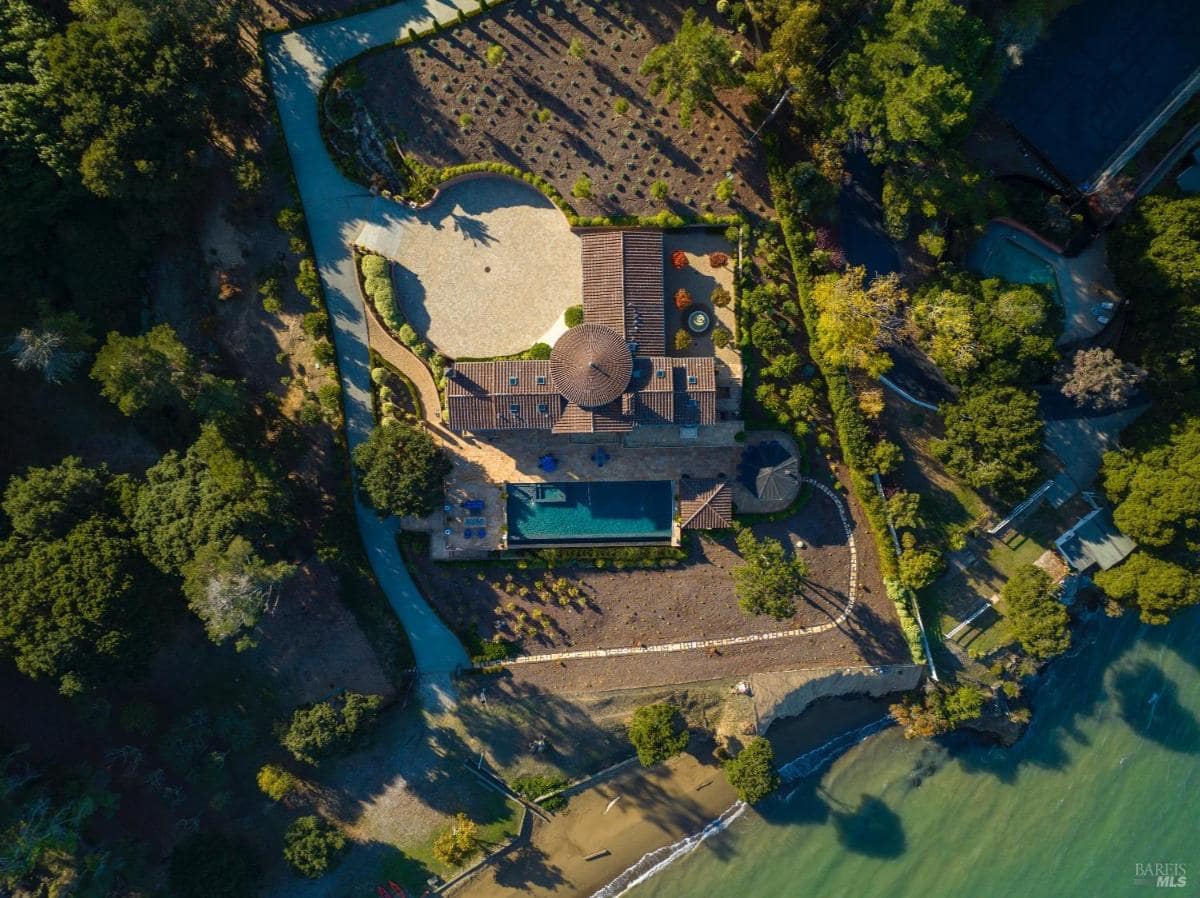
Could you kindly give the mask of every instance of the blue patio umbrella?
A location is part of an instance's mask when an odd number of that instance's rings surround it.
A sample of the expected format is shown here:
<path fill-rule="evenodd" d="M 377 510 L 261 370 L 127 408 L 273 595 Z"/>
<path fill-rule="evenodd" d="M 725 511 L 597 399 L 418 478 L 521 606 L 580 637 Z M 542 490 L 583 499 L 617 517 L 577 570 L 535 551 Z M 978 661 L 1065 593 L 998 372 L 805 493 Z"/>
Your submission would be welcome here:
<path fill-rule="evenodd" d="M 555 471 L 558 463 L 556 458 L 551 454 L 547 453 L 540 458 L 538 464 L 540 470 L 547 473 Z"/>

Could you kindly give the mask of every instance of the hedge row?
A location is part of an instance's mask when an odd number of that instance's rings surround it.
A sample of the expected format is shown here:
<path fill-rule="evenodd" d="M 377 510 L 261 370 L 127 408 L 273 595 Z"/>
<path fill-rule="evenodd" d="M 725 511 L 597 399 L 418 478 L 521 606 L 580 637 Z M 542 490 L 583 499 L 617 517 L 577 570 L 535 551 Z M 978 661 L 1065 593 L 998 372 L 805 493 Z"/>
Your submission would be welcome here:
<path fill-rule="evenodd" d="M 897 580 L 887 579 L 885 583 L 886 592 L 895 605 L 902 631 L 909 646 L 914 663 L 924 663 L 926 659 L 920 629 L 912 610 L 917 600 L 915 593 Z"/>
<path fill-rule="evenodd" d="M 899 580 L 899 568 L 890 536 L 886 506 L 876 492 L 869 475 L 872 468 L 870 431 L 855 399 L 846 371 L 831 367 L 814 352 L 813 359 L 826 385 L 835 428 L 845 461 L 850 470 L 851 487 L 865 511 L 877 550 L 882 575 L 885 580 Z M 808 265 L 802 263 L 809 255 L 802 229 L 793 212 L 794 199 L 775 147 L 767 145 L 768 178 L 785 242 L 792 259 L 800 306 L 811 345 L 815 345 L 817 311 L 812 296 L 813 277 Z"/>

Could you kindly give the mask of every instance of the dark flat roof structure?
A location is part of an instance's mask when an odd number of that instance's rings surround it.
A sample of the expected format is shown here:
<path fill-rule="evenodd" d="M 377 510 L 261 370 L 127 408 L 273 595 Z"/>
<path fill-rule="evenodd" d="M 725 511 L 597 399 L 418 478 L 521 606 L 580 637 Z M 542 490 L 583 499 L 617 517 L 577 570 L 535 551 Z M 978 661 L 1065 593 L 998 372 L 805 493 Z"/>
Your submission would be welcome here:
<path fill-rule="evenodd" d="M 1107 509 L 1094 509 L 1055 541 L 1056 547 L 1073 571 L 1084 572 L 1094 565 L 1103 570 L 1108 570 L 1123 560 L 1136 549 L 1136 543 L 1116 528 Z"/>
<path fill-rule="evenodd" d="M 993 103 L 994 110 L 1016 128 L 1063 176 L 1085 193 L 1094 186 L 1095 179 L 1200 67 L 1200 8 L 1194 0 L 1085 0 L 1058 14 L 1041 41 L 1026 54 L 1022 64 L 1009 70 Z"/>

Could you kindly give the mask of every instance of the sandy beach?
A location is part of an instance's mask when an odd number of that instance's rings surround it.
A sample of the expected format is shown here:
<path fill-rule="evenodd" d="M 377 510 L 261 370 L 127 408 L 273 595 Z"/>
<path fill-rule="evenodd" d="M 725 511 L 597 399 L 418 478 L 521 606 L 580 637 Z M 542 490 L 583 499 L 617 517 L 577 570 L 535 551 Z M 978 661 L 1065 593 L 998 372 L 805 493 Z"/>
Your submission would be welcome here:
<path fill-rule="evenodd" d="M 646 855 L 699 832 L 731 808 L 737 800 L 719 765 L 708 755 L 703 760 L 686 753 L 650 770 L 631 764 L 571 796 L 567 809 L 553 816 L 552 823 L 536 823 L 529 845 L 514 847 L 496 864 L 452 891 L 456 898 L 492 898 L 496 896 L 590 896 L 613 881 Z M 849 697 L 816 700 L 801 716 L 777 720 L 768 731 L 780 765 L 884 716 L 891 698 Z M 608 852 L 589 861 L 585 858 L 601 852 Z"/>

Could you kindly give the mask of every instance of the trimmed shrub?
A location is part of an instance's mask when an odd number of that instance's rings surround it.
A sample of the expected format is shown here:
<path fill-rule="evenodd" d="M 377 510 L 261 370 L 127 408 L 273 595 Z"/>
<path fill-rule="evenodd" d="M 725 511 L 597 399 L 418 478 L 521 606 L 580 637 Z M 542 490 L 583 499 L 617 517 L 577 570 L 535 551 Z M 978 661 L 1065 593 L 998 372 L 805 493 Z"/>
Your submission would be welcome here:
<path fill-rule="evenodd" d="M 373 721 L 383 703 L 382 696 L 346 692 L 341 698 L 338 706 L 332 701 L 321 702 L 295 711 L 291 721 L 281 740 L 282 745 L 298 760 L 315 766 L 324 758 L 351 747 Z"/>
<path fill-rule="evenodd" d="M 671 253 L 670 260 L 673 267 L 677 270 L 681 270 L 687 267 L 689 263 L 686 253 L 681 250 L 676 250 Z"/>
<path fill-rule="evenodd" d="M 346 839 L 342 833 L 313 814 L 295 820 L 288 828 L 284 836 L 284 857 L 292 867 L 302 874 L 311 878 L 319 877 L 328 871 L 336 858 L 345 849 Z"/>
<path fill-rule="evenodd" d="M 727 253 L 718 251 L 708 254 L 708 260 L 711 267 L 716 268 L 724 267 L 729 262 L 729 257 Z"/>
<path fill-rule="evenodd" d="M 681 328 L 676 331 L 673 340 L 673 345 L 676 351 L 686 351 L 692 346 L 692 338 L 686 329 Z"/>
<path fill-rule="evenodd" d="M 361 260 L 361 269 L 365 279 L 376 277 L 387 277 L 389 270 L 389 265 L 388 260 L 381 256 L 370 254 L 372 255 L 364 255 Z"/>
<path fill-rule="evenodd" d="M 398 339 L 402 344 L 411 349 L 415 348 L 422 340 L 409 323 L 405 322 L 398 330 L 396 335 Z"/>
<path fill-rule="evenodd" d="M 731 336 L 729 331 L 723 328 L 718 327 L 713 330 L 711 336 L 713 344 L 716 348 L 725 348 L 731 341 Z"/>
<path fill-rule="evenodd" d="M 669 185 L 664 181 L 660 179 L 655 181 L 650 188 L 650 195 L 655 200 L 661 202 L 667 198 L 669 194 Z"/>
<path fill-rule="evenodd" d="M 574 197 L 582 199 L 586 199 L 592 197 L 592 180 L 586 175 L 580 175 L 573 184 L 571 192 Z"/>
<path fill-rule="evenodd" d="M 681 288 L 676 291 L 673 299 L 675 307 L 681 311 L 685 310 L 692 305 L 692 298 L 686 289 Z"/>
<path fill-rule="evenodd" d="M 584 318 L 584 314 L 582 305 L 575 305 L 570 307 L 565 311 L 564 318 L 566 326 L 570 328 L 577 326 L 583 322 Z"/>
<path fill-rule="evenodd" d="M 712 291 L 710 296 L 710 300 L 715 307 L 722 308 L 727 307 L 733 299 L 729 291 L 723 287 L 719 286 Z"/>
<path fill-rule="evenodd" d="M 266 764 L 259 771 L 256 779 L 258 787 L 262 792 L 274 801 L 280 801 L 297 788 L 298 780 L 294 775 L 280 766 L 272 764 Z"/>

